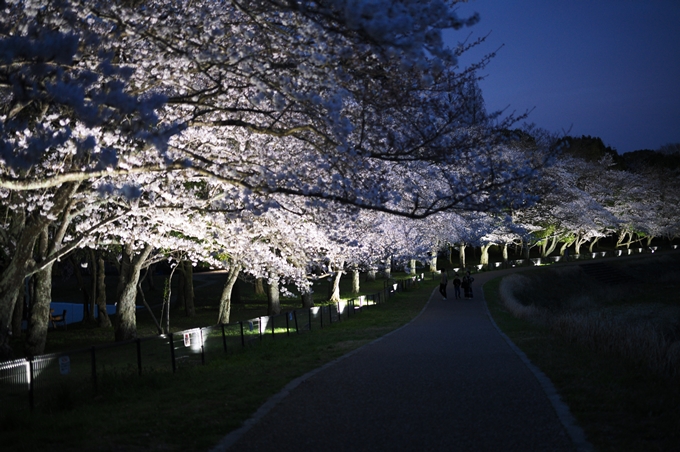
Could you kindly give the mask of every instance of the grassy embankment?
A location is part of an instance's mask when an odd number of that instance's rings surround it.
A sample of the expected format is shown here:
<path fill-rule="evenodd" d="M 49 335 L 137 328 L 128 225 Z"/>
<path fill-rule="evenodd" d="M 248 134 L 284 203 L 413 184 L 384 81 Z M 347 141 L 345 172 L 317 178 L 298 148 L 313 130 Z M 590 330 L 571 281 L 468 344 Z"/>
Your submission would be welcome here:
<path fill-rule="evenodd" d="M 186 367 L 174 375 L 168 372 L 154 372 L 139 376 L 134 372 L 114 372 L 100 379 L 98 393 L 92 394 L 90 383 L 84 381 L 80 390 L 64 386 L 49 403 L 43 403 L 30 415 L 26 409 L 1 409 L 0 442 L 11 451 L 56 450 L 152 450 L 177 451 L 206 450 L 213 446 L 228 432 L 238 427 L 265 401 L 292 380 L 407 323 L 422 310 L 437 281 L 426 281 L 410 291 L 393 295 L 387 303 L 371 307 L 347 321 L 336 323 L 329 327 L 275 341 L 265 335 L 261 344 L 248 348 L 247 352 L 238 352 L 210 361 L 204 366 Z M 251 319 L 253 313 L 260 313 L 263 308 L 261 300 L 240 314 Z M 382 290 L 383 280 L 361 286 L 368 294 Z M 85 339 L 76 337 L 75 342 Z"/>
<path fill-rule="evenodd" d="M 500 327 L 552 381 L 593 444 L 598 451 L 680 451 L 680 318 L 680 256 L 675 254 L 655 258 L 615 261 L 610 263 L 625 281 L 615 285 L 603 284 L 586 275 L 577 267 L 539 269 L 508 278 L 505 283 L 495 280 L 485 286 L 485 293 L 493 318 Z M 510 311 L 519 313 L 523 320 L 511 315 Z M 500 298 L 508 300 L 509 304 L 501 304 Z"/>

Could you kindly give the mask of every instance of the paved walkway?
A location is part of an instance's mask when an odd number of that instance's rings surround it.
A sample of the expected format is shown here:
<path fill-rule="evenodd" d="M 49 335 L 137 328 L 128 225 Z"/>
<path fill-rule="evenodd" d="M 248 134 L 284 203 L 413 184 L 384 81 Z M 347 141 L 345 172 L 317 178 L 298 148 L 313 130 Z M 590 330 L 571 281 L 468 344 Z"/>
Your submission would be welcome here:
<path fill-rule="evenodd" d="M 504 273 L 505 271 L 476 275 L 474 300 L 453 300 L 453 287 L 449 284 L 449 300 L 443 301 L 436 288 L 422 313 L 408 325 L 293 382 L 261 408 L 245 426 L 224 438 L 214 450 L 295 451 L 582 451 L 590 449 L 567 409 L 559 400 L 550 383 L 498 329 L 488 315 L 481 288 L 483 283 Z"/>

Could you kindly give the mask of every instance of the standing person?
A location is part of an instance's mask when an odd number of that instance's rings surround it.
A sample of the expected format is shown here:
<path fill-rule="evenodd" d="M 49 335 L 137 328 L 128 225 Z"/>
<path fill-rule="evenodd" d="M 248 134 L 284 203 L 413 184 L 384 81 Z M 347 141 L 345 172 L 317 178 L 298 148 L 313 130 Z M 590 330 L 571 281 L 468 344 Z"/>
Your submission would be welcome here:
<path fill-rule="evenodd" d="M 463 279 L 462 285 L 463 285 L 465 292 L 465 297 L 471 299 L 473 298 L 472 284 L 474 280 L 469 271 L 468 271 L 466 275 Z"/>
<path fill-rule="evenodd" d="M 453 281 L 455 299 L 460 299 L 461 297 L 461 281 L 457 274 Z"/>
<path fill-rule="evenodd" d="M 447 298 L 447 293 L 446 289 L 448 282 L 448 278 L 447 271 L 442 269 L 441 273 L 441 277 L 439 290 L 444 300 L 448 299 Z"/>

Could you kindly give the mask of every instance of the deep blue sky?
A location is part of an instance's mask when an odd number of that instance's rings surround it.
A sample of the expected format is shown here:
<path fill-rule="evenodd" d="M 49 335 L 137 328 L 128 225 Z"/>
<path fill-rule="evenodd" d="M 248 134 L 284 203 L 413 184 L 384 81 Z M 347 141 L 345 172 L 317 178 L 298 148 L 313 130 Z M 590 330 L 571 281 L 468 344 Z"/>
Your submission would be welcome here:
<path fill-rule="evenodd" d="M 577 0 L 557 1 L 535 0 L 471 0 L 466 4 L 461 4 L 459 10 L 461 17 L 478 11 L 482 20 L 474 26 L 451 34 L 457 41 L 471 32 L 474 38 L 491 32 L 486 43 L 462 60 L 463 64 L 505 45 L 484 72 L 487 78 L 480 83 L 488 110 L 524 111 L 535 107 L 528 120 L 545 129 L 556 132 L 568 131 L 571 136 L 596 135 L 620 153 L 641 149 L 657 149 L 663 144 L 680 142 L 680 0 Z"/>

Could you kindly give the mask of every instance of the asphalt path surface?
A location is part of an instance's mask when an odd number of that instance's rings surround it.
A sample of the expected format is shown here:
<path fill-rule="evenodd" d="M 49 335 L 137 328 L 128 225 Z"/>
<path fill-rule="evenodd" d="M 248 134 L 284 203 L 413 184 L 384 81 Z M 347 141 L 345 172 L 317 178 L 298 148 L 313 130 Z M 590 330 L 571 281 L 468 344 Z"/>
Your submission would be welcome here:
<path fill-rule="evenodd" d="M 290 383 L 283 391 L 272 398 L 240 429 L 229 434 L 215 447 L 214 451 L 364 451 L 586 451 L 591 449 L 567 408 L 560 400 L 551 383 L 495 325 L 484 303 L 481 285 L 489 279 L 502 275 L 506 271 L 475 275 L 474 300 L 454 300 L 452 284 L 448 286 L 449 299 L 444 301 L 436 288 L 425 309 L 409 324 Z"/>

